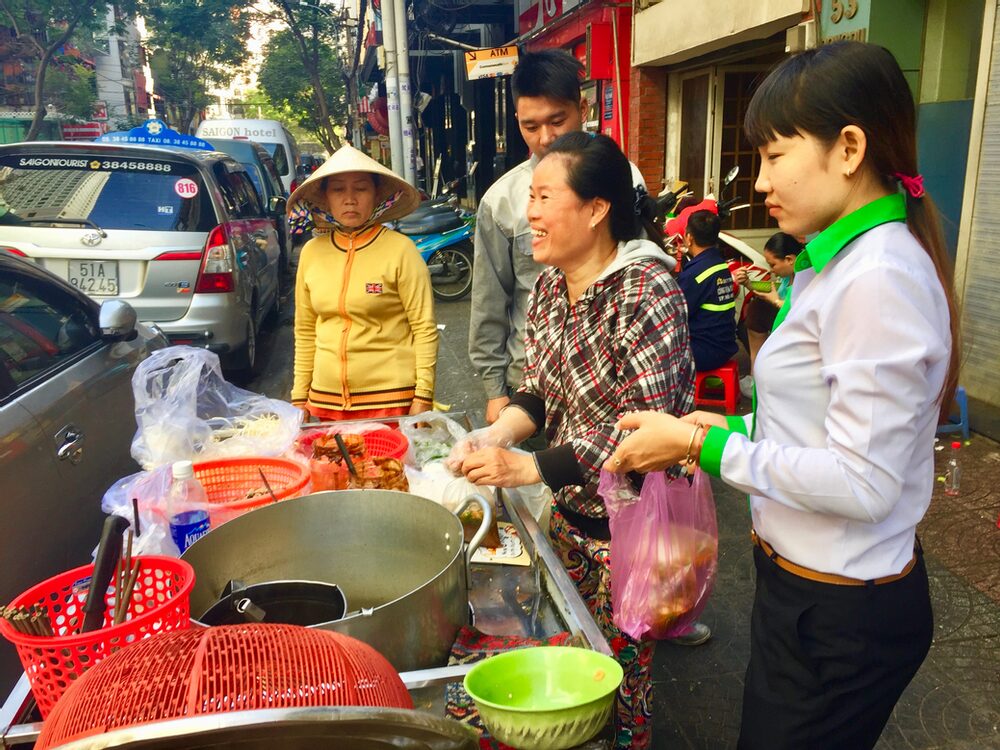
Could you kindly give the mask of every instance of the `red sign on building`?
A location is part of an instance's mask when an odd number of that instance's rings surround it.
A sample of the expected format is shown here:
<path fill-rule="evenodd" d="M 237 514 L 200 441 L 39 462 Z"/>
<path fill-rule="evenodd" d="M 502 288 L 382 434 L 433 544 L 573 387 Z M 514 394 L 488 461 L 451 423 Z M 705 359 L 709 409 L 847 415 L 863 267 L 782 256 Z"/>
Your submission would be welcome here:
<path fill-rule="evenodd" d="M 519 0 L 519 34 L 522 35 L 540 30 L 547 25 L 563 16 L 568 11 L 580 4 L 580 0 Z"/>
<path fill-rule="evenodd" d="M 103 129 L 101 123 L 97 122 L 89 122 L 81 124 L 63 124 L 62 129 L 63 139 L 68 141 L 91 140 L 103 135 Z"/>

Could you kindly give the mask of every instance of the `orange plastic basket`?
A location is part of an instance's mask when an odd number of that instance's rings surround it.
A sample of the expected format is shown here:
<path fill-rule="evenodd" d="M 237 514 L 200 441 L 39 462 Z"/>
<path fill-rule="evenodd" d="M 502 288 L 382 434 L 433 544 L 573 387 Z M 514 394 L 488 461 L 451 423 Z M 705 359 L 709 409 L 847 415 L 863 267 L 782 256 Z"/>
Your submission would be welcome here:
<path fill-rule="evenodd" d="M 194 464 L 194 474 L 204 488 L 210 505 L 209 513 L 211 528 L 215 527 L 243 513 L 274 501 L 266 489 L 261 477 L 261 471 L 278 501 L 307 494 L 310 475 L 308 468 L 295 461 L 286 459 L 266 457 L 246 457 L 242 458 L 228 458 Z M 264 493 L 252 498 L 245 497 L 253 490 L 264 490 Z"/>
<path fill-rule="evenodd" d="M 102 662 L 73 685 L 45 723 L 35 748 L 42 750 L 90 736 L 144 723 L 232 711 L 320 706 L 365 706 L 412 709 L 414 704 L 398 674 L 381 654 L 365 643 L 339 633 L 289 625 L 254 623 L 177 631 L 140 643 Z"/>
<path fill-rule="evenodd" d="M 363 434 L 366 451 L 370 457 L 385 457 L 401 459 L 405 456 L 408 448 L 408 440 L 399 430 L 377 430 Z"/>
<path fill-rule="evenodd" d="M 365 444 L 365 450 L 369 457 L 376 458 L 386 457 L 391 458 L 403 459 L 408 449 L 408 440 L 399 430 L 391 429 L 376 429 L 362 434 Z M 312 457 L 312 445 L 318 438 L 338 432 L 342 434 L 354 434 L 348 429 L 337 429 L 331 430 L 327 428 L 307 431 L 298 438 L 297 449 L 301 454 L 307 457 Z"/>
<path fill-rule="evenodd" d="M 69 685 L 95 664 L 122 648 L 158 633 L 189 628 L 190 624 L 189 600 L 195 577 L 193 568 L 185 561 L 169 557 L 143 556 L 134 558 L 140 563 L 140 570 L 129 606 L 126 621 L 116 626 L 111 625 L 115 599 L 112 585 L 105 594 L 106 609 L 104 623 L 100 629 L 80 634 L 74 634 L 84 618 L 82 609 L 87 597 L 93 565 L 83 566 L 53 577 L 29 589 L 11 602 L 12 607 L 37 605 L 47 612 L 56 636 L 44 637 L 23 634 L 16 630 L 4 619 L 0 618 L 0 633 L 15 646 L 43 718 L 52 709 Z"/>

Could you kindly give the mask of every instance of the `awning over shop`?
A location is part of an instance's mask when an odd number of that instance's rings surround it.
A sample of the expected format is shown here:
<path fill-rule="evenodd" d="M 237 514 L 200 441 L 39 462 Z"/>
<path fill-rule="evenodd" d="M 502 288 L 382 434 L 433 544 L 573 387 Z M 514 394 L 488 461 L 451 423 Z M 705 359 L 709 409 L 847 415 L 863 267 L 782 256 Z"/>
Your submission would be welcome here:
<path fill-rule="evenodd" d="M 668 65 L 699 56 L 743 42 L 766 38 L 799 22 L 810 9 L 810 0 L 762 0 L 734 3 L 730 0 L 703 0 L 699 3 L 692 3 L 688 0 L 663 0 L 637 13 L 634 19 L 634 43 L 632 59 L 633 65 Z"/>

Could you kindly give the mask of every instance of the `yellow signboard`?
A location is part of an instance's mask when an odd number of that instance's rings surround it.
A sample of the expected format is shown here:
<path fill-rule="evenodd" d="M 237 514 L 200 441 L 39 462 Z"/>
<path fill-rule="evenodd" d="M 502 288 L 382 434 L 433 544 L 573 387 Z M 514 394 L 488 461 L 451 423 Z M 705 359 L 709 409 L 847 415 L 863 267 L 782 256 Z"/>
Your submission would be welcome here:
<path fill-rule="evenodd" d="M 512 45 L 504 47 L 471 51 L 465 53 L 468 80 L 475 80 L 512 74 L 518 60 L 517 46 Z"/>

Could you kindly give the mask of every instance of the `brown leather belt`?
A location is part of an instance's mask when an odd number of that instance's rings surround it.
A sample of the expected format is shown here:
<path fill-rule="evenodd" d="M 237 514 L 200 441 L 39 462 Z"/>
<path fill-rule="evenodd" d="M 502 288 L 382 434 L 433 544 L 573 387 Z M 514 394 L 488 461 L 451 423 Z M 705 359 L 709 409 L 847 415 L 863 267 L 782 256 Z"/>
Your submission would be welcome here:
<path fill-rule="evenodd" d="M 751 539 L 775 564 L 794 575 L 805 579 L 827 584 L 849 586 L 881 585 L 897 581 L 909 574 L 915 565 L 917 557 L 916 552 L 900 573 L 869 580 L 856 579 L 829 573 L 820 572 L 797 564 L 779 555 L 770 544 L 758 536 L 755 530 L 751 530 Z"/>

